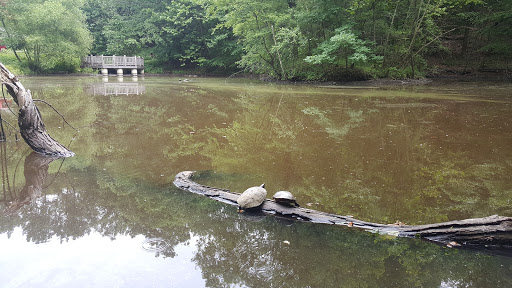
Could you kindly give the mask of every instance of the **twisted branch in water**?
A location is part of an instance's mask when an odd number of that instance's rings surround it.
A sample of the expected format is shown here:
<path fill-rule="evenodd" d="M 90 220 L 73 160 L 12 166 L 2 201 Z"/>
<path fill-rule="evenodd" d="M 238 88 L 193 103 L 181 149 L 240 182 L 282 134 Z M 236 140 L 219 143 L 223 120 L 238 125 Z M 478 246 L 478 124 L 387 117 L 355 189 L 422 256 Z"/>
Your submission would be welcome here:
<path fill-rule="evenodd" d="M 47 132 L 40 113 L 31 96 L 30 90 L 25 89 L 17 77 L 13 74 L 0 62 L 0 83 L 5 86 L 8 92 L 13 98 L 19 108 L 18 115 L 18 125 L 20 129 L 20 134 L 28 145 L 37 153 L 59 157 L 69 157 L 74 156 L 74 153 L 51 137 Z"/>

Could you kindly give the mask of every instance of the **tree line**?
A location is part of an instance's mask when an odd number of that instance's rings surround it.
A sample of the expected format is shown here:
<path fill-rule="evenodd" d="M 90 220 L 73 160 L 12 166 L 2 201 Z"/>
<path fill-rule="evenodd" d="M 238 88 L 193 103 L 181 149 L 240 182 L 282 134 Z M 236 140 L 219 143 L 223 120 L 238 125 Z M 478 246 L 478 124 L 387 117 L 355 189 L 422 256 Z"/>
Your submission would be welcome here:
<path fill-rule="evenodd" d="M 156 0 L 137 1 L 116 0 L 0 0 L 1 42 L 14 51 L 16 58 L 35 72 L 74 71 L 80 66 L 80 57 L 88 54 L 105 55 L 140 55 L 146 59 L 146 70 L 153 73 L 184 71 L 227 75 L 241 71 L 268 75 L 279 80 L 322 80 L 365 79 L 373 77 L 413 78 L 435 73 L 447 65 L 462 68 L 461 73 L 469 69 L 496 68 L 507 69 L 512 58 L 512 2 L 495 0 L 265 0 L 258 1 L 240 0 Z"/>

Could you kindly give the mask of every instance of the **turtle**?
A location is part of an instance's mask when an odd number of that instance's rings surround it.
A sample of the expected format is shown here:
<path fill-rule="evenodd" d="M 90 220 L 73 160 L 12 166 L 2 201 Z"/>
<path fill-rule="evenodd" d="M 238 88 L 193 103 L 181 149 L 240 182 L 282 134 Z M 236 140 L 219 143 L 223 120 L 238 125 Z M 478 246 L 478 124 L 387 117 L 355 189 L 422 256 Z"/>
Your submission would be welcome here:
<path fill-rule="evenodd" d="M 287 191 L 277 191 L 273 196 L 273 198 L 277 203 L 285 205 L 292 206 L 300 207 L 301 206 L 297 203 L 296 199 L 291 192 Z"/>
<path fill-rule="evenodd" d="M 251 187 L 246 190 L 238 197 L 237 202 L 239 206 L 239 212 L 243 212 L 243 209 L 248 209 L 258 207 L 263 203 L 266 197 L 267 193 L 265 189 L 265 184 L 261 184 L 263 185 L 252 187 Z"/>

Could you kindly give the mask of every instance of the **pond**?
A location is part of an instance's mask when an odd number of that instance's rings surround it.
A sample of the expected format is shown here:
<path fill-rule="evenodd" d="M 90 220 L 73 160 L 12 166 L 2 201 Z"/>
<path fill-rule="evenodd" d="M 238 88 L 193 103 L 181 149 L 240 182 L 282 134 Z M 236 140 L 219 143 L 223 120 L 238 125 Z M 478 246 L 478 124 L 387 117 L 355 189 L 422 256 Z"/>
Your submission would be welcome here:
<path fill-rule="evenodd" d="M 423 224 L 493 215 L 512 216 L 512 83 L 439 83 L 420 86 L 346 87 L 283 85 L 239 79 L 190 78 L 186 81 L 170 77 L 109 78 L 64 76 L 20 78 L 25 87 L 31 90 L 34 98 L 47 101 L 63 115 L 72 128 L 44 102 L 37 102 L 49 133 L 77 154 L 73 158 L 52 160 L 33 153 L 8 125 L 4 124 L 8 140 L 1 147 L 3 190 L 0 200 L 0 276 L 4 287 L 512 287 L 512 258 L 481 252 L 445 247 L 422 240 L 384 237 L 353 228 L 287 221 L 270 216 L 252 217 L 237 213 L 237 208 L 175 188 L 172 183 L 177 172 L 188 170 L 198 171 L 197 182 L 238 192 L 265 183 L 270 195 L 279 190 L 292 190 L 301 206 L 379 223 Z M 16 127 L 16 118 L 4 107 L 1 116 Z"/>

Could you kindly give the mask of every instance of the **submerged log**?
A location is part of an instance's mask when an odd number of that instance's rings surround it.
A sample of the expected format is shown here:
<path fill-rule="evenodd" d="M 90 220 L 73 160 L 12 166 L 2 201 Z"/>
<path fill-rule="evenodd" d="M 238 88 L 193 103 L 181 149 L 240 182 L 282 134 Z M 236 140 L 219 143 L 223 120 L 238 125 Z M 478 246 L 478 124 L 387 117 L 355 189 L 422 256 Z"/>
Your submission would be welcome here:
<path fill-rule="evenodd" d="M 40 112 L 34 103 L 31 95 L 30 90 L 26 90 L 17 77 L 10 72 L 1 62 L 0 65 L 0 78 L 1 84 L 6 86 L 8 92 L 13 98 L 19 108 L 18 115 L 18 123 L 21 135 L 27 144 L 36 152 L 46 155 L 61 157 L 69 157 L 74 156 L 74 153 L 52 138 L 46 131 Z"/>
<path fill-rule="evenodd" d="M 495 215 L 489 217 L 469 219 L 424 225 L 379 224 L 356 219 L 350 216 L 345 216 L 327 213 L 307 208 L 286 206 L 279 204 L 272 200 L 266 199 L 260 209 L 264 213 L 307 222 L 329 224 L 360 228 L 375 233 L 400 237 L 421 238 L 452 247 L 488 250 L 501 254 L 512 256 L 512 217 L 507 217 Z M 195 171 L 183 171 L 176 175 L 174 185 L 179 188 L 193 193 L 202 195 L 221 202 L 236 206 L 238 205 L 236 201 L 240 194 L 226 189 L 211 187 L 199 184 L 192 180 Z"/>

